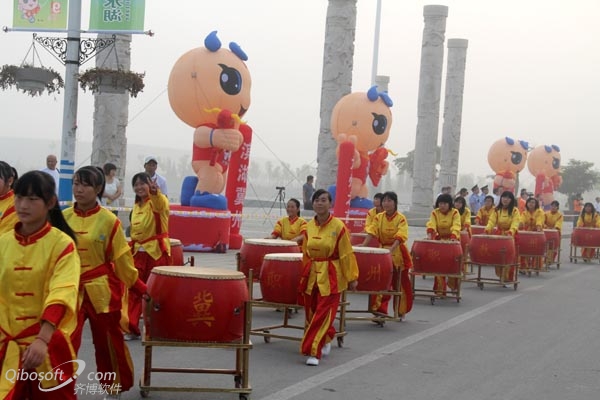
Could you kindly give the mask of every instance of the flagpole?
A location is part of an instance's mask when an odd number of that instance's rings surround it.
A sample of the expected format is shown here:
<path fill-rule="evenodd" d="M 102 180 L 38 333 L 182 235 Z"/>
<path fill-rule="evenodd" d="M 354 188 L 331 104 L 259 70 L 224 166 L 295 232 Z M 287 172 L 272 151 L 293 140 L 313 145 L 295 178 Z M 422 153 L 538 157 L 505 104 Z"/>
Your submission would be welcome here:
<path fill-rule="evenodd" d="M 60 202 L 68 202 L 72 201 L 72 179 L 74 172 L 76 144 L 77 117 L 78 103 L 78 77 L 80 61 L 80 50 L 81 8 L 81 1 L 70 1 L 69 4 L 65 69 L 64 102 L 61 146 L 60 169 L 59 198 Z"/>
<path fill-rule="evenodd" d="M 372 67 L 371 86 L 376 85 L 376 79 L 378 67 L 379 38 L 380 34 L 381 9 L 381 0 L 377 0 L 376 17 L 375 24 L 374 43 L 372 63 Z"/>

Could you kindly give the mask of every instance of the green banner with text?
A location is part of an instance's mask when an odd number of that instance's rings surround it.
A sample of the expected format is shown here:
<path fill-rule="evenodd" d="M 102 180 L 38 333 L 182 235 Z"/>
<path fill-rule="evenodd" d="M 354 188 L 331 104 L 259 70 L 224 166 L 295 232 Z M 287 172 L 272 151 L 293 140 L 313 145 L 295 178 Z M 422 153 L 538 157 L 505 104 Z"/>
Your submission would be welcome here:
<path fill-rule="evenodd" d="M 144 27 L 145 0 L 91 0 L 89 30 L 129 31 L 143 31 Z"/>
<path fill-rule="evenodd" d="M 67 23 L 68 0 L 48 0 L 44 1 L 32 0 L 14 0 L 13 17 L 13 28 L 20 28 L 45 29 L 66 29 Z"/>

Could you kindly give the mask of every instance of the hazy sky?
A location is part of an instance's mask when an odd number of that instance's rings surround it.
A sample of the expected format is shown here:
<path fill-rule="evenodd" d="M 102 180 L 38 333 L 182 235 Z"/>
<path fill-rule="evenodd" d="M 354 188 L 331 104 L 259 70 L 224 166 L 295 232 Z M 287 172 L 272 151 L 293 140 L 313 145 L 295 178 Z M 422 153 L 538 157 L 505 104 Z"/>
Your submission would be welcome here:
<path fill-rule="evenodd" d="M 469 39 L 466 68 L 459 173 L 490 174 L 486 155 L 492 142 L 505 136 L 526 140 L 533 144 L 555 144 L 560 146 L 564 166 L 572 158 L 594 162 L 599 169 L 600 127 L 600 0 L 505 0 L 501 2 L 484 0 L 447 0 L 436 3 L 450 6 L 445 37 Z M 192 48 L 202 46 L 204 38 L 211 30 L 218 30 L 222 43 L 237 42 L 249 56 L 247 63 L 252 75 L 252 104 L 245 118 L 255 131 L 252 152 L 254 157 L 286 160 L 293 165 L 316 164 L 323 49 L 327 0 L 235 0 L 162 2 L 146 0 L 146 27 L 157 33 L 154 37 L 135 35 L 132 45 L 132 71 L 146 72 L 145 91 L 130 101 L 130 121 L 127 132 L 129 142 L 186 149 L 192 146 L 192 129 L 178 119 L 169 106 L 166 88 L 171 67 L 180 55 Z M 414 148 L 417 116 L 417 97 L 423 24 L 423 6 L 435 2 L 416 0 L 383 0 L 378 75 L 390 75 L 389 93 L 394 102 L 391 134 L 387 146 L 402 156 Z M 0 92 L 1 125 L 0 136 L 61 139 L 63 94 L 31 98 L 13 89 Z M 376 5 L 376 0 L 359 0 L 354 62 L 353 91 L 366 91 L 370 85 Z M 32 40 L 31 33 L 0 33 L 0 64 L 20 64 Z M 79 91 L 78 139 L 88 141 L 92 138 L 93 95 Z M 0 9 L 0 25 L 12 26 L 12 1 L 3 0 Z M 64 69 L 51 55 L 39 48 L 43 62 L 64 74 Z M 89 2 L 84 0 L 82 27 L 87 29 Z M 0 159 L 9 160 L 16 155 L 1 154 Z M 94 61 L 89 61 L 81 70 L 94 66 Z M 445 74 L 442 83 L 442 117 Z M 441 119 L 438 139 L 441 144 Z"/>

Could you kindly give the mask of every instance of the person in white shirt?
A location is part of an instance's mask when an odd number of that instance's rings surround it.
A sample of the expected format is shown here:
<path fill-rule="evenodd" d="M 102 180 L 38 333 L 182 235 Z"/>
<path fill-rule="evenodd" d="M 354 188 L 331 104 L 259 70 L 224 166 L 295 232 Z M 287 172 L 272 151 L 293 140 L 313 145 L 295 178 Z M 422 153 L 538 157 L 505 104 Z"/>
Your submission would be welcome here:
<path fill-rule="evenodd" d="M 157 173 L 156 172 L 157 167 L 158 163 L 156 157 L 152 155 L 150 155 L 145 158 L 144 163 L 145 172 L 149 175 L 152 180 L 157 184 L 160 190 L 164 195 L 168 197 L 167 187 L 167 183 L 165 178 Z"/>
<path fill-rule="evenodd" d="M 600 212 L 600 197 L 596 197 L 595 200 L 594 206 L 597 212 Z"/>
<path fill-rule="evenodd" d="M 59 192 L 59 186 L 60 178 L 59 171 L 56 167 L 57 163 L 57 158 L 54 154 L 49 154 L 46 159 L 46 167 L 39 170 L 46 173 L 47 173 L 53 177 L 55 182 L 55 187 L 57 196 Z"/>
<path fill-rule="evenodd" d="M 117 168 L 115 164 L 111 163 L 107 163 L 103 165 L 103 170 L 105 177 L 105 188 L 103 193 L 101 202 L 103 206 L 113 206 L 111 207 L 119 206 L 118 201 L 122 194 L 122 186 L 119 180 L 116 176 Z M 113 211 L 113 213 L 118 216 L 117 211 Z"/>

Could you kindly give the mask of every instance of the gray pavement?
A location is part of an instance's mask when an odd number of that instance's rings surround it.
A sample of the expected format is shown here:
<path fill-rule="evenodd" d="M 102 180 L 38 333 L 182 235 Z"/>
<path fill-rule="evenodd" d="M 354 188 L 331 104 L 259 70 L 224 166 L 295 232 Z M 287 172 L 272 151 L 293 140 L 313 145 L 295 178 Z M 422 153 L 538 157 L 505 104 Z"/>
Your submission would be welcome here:
<path fill-rule="evenodd" d="M 428 299 L 416 298 L 413 309 L 402 322 L 389 322 L 382 328 L 368 321 L 348 321 L 343 347 L 334 347 L 317 368 L 306 366 L 298 350 L 299 341 L 272 339 L 268 344 L 259 336 L 252 336 L 253 348 L 250 352 L 250 383 L 253 389 L 250 397 L 257 400 L 360 399 L 453 399 L 470 400 L 493 399 L 588 400 L 597 398 L 600 387 L 600 309 L 597 304 L 600 287 L 600 264 L 569 263 L 569 226 L 565 226 L 561 268 L 529 277 L 520 276 L 518 289 L 486 286 L 482 291 L 470 283 L 463 284 L 462 301 L 438 300 L 432 306 Z M 154 354 L 154 365 L 205 368 L 233 368 L 233 351 L 220 349 L 156 348 Z M 231 376 L 187 374 L 154 374 L 152 385 L 185 385 L 234 387 Z M 238 399 L 235 393 L 150 392 L 151 399 Z M 224 254 L 194 254 L 197 266 L 215 266 L 235 269 L 235 250 Z M 272 225 L 271 218 L 251 218 L 243 224 L 244 237 L 265 237 Z M 252 327 L 280 323 L 284 315 L 271 309 L 254 307 Z M 80 356 L 90 368 L 94 367 L 92 338 L 86 329 Z M 143 361 L 143 348 L 139 341 L 129 343 L 138 381 Z M 366 295 L 349 295 L 352 308 L 366 309 Z M 122 399 L 140 399 L 139 389 L 135 387 L 122 395 Z M 410 227 L 411 238 L 424 238 L 424 228 Z M 302 311 L 292 317 L 291 323 L 302 324 Z M 80 395 L 79 399 L 101 399 L 97 394 Z M 418 283 L 429 287 L 433 280 L 427 279 Z"/>

